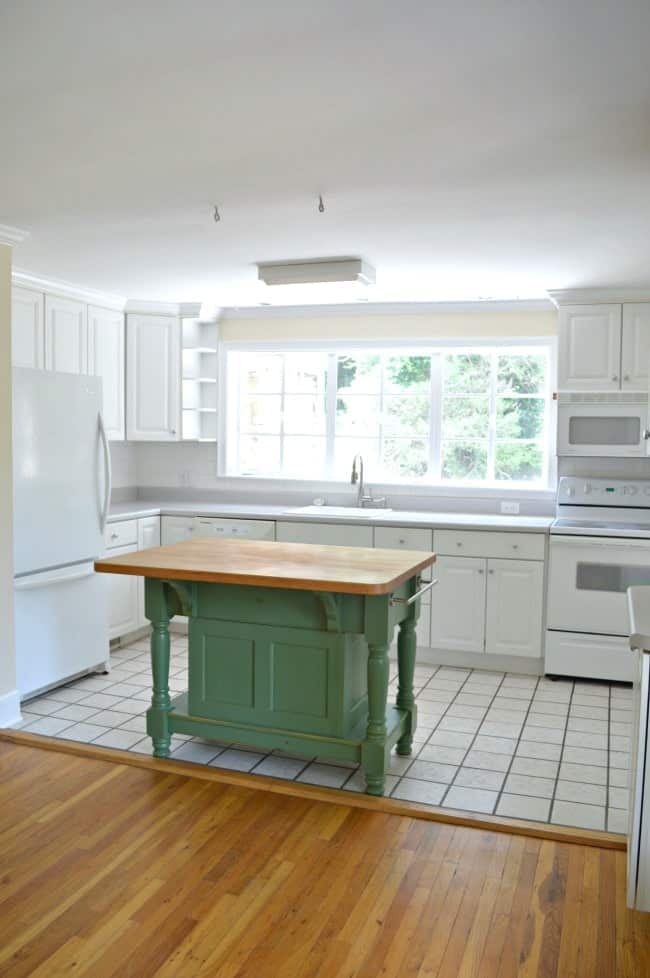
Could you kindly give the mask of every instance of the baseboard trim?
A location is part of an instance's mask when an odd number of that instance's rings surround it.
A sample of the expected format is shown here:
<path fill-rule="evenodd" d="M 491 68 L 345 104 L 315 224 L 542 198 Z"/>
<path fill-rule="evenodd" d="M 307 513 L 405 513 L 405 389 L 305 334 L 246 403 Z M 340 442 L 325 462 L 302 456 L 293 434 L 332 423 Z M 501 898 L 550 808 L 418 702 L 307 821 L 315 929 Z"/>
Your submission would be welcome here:
<path fill-rule="evenodd" d="M 189 762 L 160 759 L 136 753 L 33 734 L 17 730 L 0 730 L 0 740 L 28 747 L 55 751 L 107 762 L 139 767 L 163 773 L 196 778 L 254 790 L 263 790 L 276 794 L 401 816 L 514 835 L 519 835 L 551 841 L 622 851 L 626 851 L 626 840 L 624 836 L 598 831 L 574 828 L 426 806 L 391 798 L 378 798 L 363 794 L 296 783 L 267 777 L 217 769 Z"/>
<path fill-rule="evenodd" d="M 540 676 L 544 674 L 544 660 L 540 658 L 531 658 L 516 656 L 495 655 L 486 653 L 476 653 L 441 650 L 418 646 L 417 653 L 417 663 L 421 665 L 441 665 L 475 669 L 486 671 L 508 672 L 526 675 Z"/>
<path fill-rule="evenodd" d="M 1 696 L 0 697 L 0 727 L 5 727 L 20 722 L 21 718 L 20 701 L 20 694 L 17 688 Z"/>

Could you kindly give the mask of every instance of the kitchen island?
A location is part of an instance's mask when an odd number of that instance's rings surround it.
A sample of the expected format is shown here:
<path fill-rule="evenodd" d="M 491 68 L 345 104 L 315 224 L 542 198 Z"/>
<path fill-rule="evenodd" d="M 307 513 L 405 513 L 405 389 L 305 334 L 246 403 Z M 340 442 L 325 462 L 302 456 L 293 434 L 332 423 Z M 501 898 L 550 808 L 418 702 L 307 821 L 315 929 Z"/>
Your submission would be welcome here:
<path fill-rule="evenodd" d="M 268 541 L 198 539 L 101 560 L 95 564 L 96 571 L 145 577 L 145 614 L 151 623 L 152 703 L 146 717 L 155 757 L 168 757 L 173 732 L 216 740 L 362 764 L 369 794 L 381 795 L 393 745 L 399 754 L 410 755 L 416 722 L 413 682 L 416 648 L 415 630 L 420 608 L 420 596 L 433 585 L 421 583 L 419 574 L 436 560 L 433 553 L 283 543 Z M 189 617 L 188 690 L 172 699 L 169 690 L 170 639 L 168 622 L 177 614 Z M 398 686 L 395 705 L 388 705 L 389 648 L 397 626 Z"/>

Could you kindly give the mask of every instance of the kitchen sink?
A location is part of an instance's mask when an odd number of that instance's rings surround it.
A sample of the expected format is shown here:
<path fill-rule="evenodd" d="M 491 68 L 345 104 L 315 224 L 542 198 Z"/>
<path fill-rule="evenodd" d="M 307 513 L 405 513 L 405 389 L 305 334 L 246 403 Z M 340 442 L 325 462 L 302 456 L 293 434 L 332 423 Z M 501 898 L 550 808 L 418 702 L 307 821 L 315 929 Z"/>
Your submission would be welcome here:
<path fill-rule="evenodd" d="M 306 506 L 290 508 L 285 511 L 288 514 L 321 516 L 324 517 L 364 519 L 371 519 L 392 512 L 391 508 L 372 508 L 349 506 L 308 505 Z"/>

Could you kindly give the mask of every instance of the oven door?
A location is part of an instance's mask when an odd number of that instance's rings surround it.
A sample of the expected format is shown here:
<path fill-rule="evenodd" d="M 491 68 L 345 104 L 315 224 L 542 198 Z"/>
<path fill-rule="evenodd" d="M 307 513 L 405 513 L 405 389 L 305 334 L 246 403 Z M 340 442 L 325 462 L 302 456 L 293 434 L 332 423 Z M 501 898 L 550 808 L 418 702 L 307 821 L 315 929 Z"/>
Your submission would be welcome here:
<path fill-rule="evenodd" d="M 644 457 L 649 453 L 648 408 L 643 402 L 621 403 L 578 403 L 560 403 L 558 410 L 558 455 L 578 457 Z"/>
<path fill-rule="evenodd" d="M 629 630 L 626 591 L 629 586 L 639 584 L 650 585 L 650 540 L 644 540 L 552 535 L 550 542 L 550 557 L 548 599 L 548 629 L 604 635 L 628 636 Z"/>

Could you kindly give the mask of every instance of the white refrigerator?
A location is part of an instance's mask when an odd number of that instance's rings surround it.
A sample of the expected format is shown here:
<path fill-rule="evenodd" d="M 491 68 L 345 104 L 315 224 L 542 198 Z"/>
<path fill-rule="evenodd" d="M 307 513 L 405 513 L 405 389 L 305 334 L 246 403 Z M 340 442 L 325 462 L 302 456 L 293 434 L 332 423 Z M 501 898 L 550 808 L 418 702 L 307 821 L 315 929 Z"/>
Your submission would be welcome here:
<path fill-rule="evenodd" d="M 13 372 L 14 571 L 15 614 L 18 689 L 23 699 L 87 671 L 108 668 L 109 649 L 106 592 L 92 565 L 103 549 L 103 535 L 111 492 L 110 455 L 101 414 L 101 382 L 99 378 L 16 367 Z"/>

